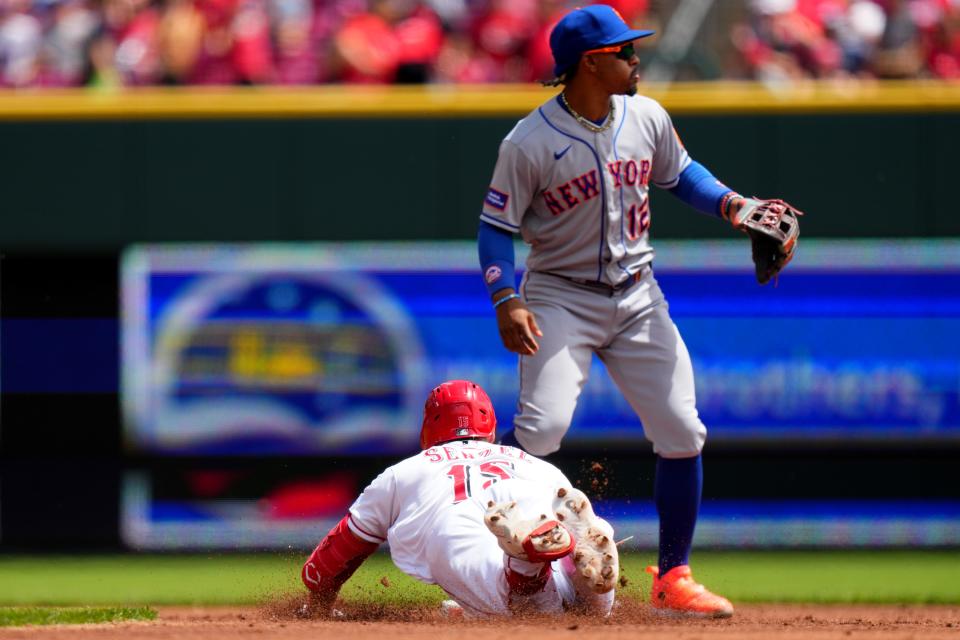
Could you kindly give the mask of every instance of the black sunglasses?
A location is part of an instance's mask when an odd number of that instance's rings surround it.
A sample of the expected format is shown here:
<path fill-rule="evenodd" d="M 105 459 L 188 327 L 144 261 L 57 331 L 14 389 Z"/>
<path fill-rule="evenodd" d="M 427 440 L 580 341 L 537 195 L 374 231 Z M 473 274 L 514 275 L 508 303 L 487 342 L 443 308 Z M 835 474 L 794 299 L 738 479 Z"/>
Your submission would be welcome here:
<path fill-rule="evenodd" d="M 589 50 L 584 52 L 584 55 L 598 53 L 614 53 L 617 58 L 626 61 L 631 60 L 636 54 L 635 48 L 633 42 L 628 42 L 623 44 L 611 46 Z"/>

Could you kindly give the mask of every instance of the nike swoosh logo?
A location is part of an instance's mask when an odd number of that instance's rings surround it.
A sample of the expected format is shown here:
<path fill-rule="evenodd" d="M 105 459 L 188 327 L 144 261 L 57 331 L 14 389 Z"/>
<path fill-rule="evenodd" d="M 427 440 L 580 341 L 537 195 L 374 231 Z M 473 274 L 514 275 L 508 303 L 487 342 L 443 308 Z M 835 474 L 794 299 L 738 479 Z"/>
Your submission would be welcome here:
<path fill-rule="evenodd" d="M 554 152 L 554 156 L 555 160 L 559 160 L 560 159 L 568 152 L 572 145 L 569 145 L 561 151 L 559 152 Z"/>

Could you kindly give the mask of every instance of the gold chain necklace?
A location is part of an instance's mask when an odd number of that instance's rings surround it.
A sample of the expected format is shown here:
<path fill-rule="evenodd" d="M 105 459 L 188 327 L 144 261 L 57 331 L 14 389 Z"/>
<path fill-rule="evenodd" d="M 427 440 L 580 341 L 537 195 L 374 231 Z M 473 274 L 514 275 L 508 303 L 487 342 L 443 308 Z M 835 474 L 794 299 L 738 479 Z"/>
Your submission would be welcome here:
<path fill-rule="evenodd" d="M 609 129 L 613 122 L 615 114 L 615 104 L 611 98 L 610 109 L 607 119 L 603 125 L 597 125 L 588 119 L 581 115 L 570 106 L 563 92 L 561 92 L 560 97 L 561 101 L 570 114 L 575 118 L 577 122 L 587 129 L 594 133 L 600 133 Z"/>

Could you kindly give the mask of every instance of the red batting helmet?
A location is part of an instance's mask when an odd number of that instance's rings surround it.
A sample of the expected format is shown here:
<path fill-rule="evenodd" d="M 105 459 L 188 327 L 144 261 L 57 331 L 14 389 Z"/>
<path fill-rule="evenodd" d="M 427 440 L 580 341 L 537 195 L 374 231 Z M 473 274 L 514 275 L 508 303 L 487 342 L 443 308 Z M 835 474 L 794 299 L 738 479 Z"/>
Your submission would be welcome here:
<path fill-rule="evenodd" d="M 425 449 L 441 443 L 461 439 L 477 439 L 493 442 L 495 438 L 496 418 L 490 399 L 481 387 L 472 382 L 464 380 L 453 380 L 442 383 L 432 390 L 425 403 L 423 420 L 420 439 L 421 448 Z"/>

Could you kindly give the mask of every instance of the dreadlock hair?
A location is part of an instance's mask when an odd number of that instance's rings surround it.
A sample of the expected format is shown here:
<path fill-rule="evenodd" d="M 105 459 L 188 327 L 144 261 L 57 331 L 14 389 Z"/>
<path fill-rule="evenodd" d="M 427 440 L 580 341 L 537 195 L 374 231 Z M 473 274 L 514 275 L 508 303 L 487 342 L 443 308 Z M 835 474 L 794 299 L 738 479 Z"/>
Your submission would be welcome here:
<path fill-rule="evenodd" d="M 575 64 L 571 65 L 566 71 L 549 80 L 544 80 L 540 82 L 543 87 L 554 87 L 568 84 L 576 75 L 579 65 L 579 59 Z"/>

